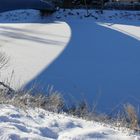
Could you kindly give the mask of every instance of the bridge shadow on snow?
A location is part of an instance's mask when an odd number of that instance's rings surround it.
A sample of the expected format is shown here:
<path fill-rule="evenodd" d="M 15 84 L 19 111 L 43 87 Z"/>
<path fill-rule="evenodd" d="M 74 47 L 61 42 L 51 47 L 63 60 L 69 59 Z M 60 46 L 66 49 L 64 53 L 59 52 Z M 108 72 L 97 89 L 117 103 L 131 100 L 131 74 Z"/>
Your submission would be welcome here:
<path fill-rule="evenodd" d="M 102 111 L 109 112 L 117 105 L 122 104 L 127 102 L 136 104 L 140 106 L 140 61 L 140 41 L 137 40 L 120 32 L 103 27 L 95 23 L 91 22 L 85 20 L 84 22 L 78 21 L 67 21 L 67 24 L 70 26 L 72 33 L 71 39 L 68 45 L 62 54 L 47 68 L 46 68 L 31 81 L 25 85 L 24 89 L 29 89 L 35 85 L 36 85 L 35 90 L 45 92 L 48 85 L 53 85 L 56 89 L 62 93 L 67 101 L 74 103 L 79 100 L 85 98 L 92 106 L 93 102 L 98 102 L 97 110 L 98 109 Z M 84 27 L 89 26 L 86 28 Z"/>

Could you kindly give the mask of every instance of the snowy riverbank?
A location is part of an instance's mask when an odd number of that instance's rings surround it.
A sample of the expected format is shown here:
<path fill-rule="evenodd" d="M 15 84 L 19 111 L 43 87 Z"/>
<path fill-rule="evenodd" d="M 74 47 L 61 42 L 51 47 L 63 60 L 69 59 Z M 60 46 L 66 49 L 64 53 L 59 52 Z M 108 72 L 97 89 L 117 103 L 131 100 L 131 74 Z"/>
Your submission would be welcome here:
<path fill-rule="evenodd" d="M 67 10 L 65 11 L 61 10 L 48 17 L 41 17 L 38 10 L 20 10 L 18 11 L 14 11 L 2 13 L 0 15 L 0 50 L 4 52 L 10 59 L 8 67 L 1 72 L 1 80 L 6 82 L 8 81 L 12 87 L 17 89 L 22 88 L 30 88 L 35 87 L 37 91 L 42 92 L 46 91 L 48 85 L 52 85 L 63 94 L 66 99 L 72 99 L 71 103 L 84 98 L 92 105 L 93 103 L 98 101 L 98 109 L 110 113 L 116 110 L 119 105 L 129 102 L 137 106 L 140 104 L 138 99 L 140 98 L 140 62 L 139 64 L 140 56 L 140 13 L 136 11 L 104 11 L 103 15 L 94 10 L 91 13 L 90 17 L 86 17 L 86 10 Z M 12 74 L 12 80 L 10 79 Z"/>

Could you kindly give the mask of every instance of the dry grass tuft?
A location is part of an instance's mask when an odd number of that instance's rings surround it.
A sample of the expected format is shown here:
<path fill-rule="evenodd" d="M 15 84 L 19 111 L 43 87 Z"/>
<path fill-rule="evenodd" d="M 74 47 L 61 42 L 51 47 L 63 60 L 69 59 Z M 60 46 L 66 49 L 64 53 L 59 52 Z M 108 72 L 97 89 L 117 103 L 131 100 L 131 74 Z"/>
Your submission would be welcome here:
<path fill-rule="evenodd" d="M 138 115 L 136 109 L 132 104 L 126 104 L 125 103 L 124 108 L 126 115 L 127 118 L 130 123 L 130 126 L 129 127 L 134 130 L 140 129 L 138 128 L 139 126 L 138 122 L 139 124 Z"/>

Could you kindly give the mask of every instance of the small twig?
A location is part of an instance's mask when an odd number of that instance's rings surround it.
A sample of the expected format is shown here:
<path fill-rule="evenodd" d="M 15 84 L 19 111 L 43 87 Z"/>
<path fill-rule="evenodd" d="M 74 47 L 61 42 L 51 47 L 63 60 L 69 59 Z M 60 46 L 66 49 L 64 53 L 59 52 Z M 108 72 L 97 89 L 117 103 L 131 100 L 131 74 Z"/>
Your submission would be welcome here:
<path fill-rule="evenodd" d="M 2 82 L 0 82 L 0 86 L 1 85 L 8 89 L 8 93 L 14 93 L 15 92 L 14 89 L 13 89 L 9 86 L 7 85 Z"/>

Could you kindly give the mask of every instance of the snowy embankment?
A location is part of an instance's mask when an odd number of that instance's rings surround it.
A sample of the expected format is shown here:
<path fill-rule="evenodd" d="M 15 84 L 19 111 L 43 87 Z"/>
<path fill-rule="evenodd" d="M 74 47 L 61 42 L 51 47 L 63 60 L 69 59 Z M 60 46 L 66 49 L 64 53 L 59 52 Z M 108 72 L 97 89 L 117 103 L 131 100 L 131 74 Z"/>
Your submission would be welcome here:
<path fill-rule="evenodd" d="M 140 62 L 139 64 L 140 56 L 140 11 L 104 11 L 103 15 L 98 11 L 92 10 L 90 11 L 91 15 L 88 17 L 85 16 L 86 14 L 85 10 L 61 10 L 48 17 L 41 17 L 38 10 L 20 10 L 18 11 L 14 11 L 2 13 L 0 15 L 0 51 L 3 51 L 10 59 L 8 67 L 1 72 L 1 79 L 7 83 L 9 83 L 12 88 L 31 88 L 33 87 L 40 92 L 46 91 L 48 85 L 53 85 L 56 89 L 64 94 L 64 97 L 68 99 L 72 99 L 71 103 L 79 101 L 81 98 L 85 98 L 89 104 L 93 104 L 93 102 L 98 102 L 98 108 L 99 110 L 111 113 L 116 110 L 117 107 L 127 102 L 138 105 L 140 104 L 138 98 L 140 98 Z"/>
<path fill-rule="evenodd" d="M 53 139 L 62 140 L 95 140 L 99 139 L 108 140 L 138 140 L 140 137 L 134 135 L 130 135 L 124 130 L 120 128 L 119 129 L 112 126 L 103 124 L 96 122 L 90 122 L 85 120 L 79 119 L 63 114 L 57 114 L 45 111 L 41 109 L 35 108 L 37 109 L 26 109 L 26 112 L 21 109 L 8 105 L 0 105 L 0 140 L 28 140 L 26 139 L 35 140 L 55 140 Z M 119 131 L 122 130 L 124 131 Z"/>

